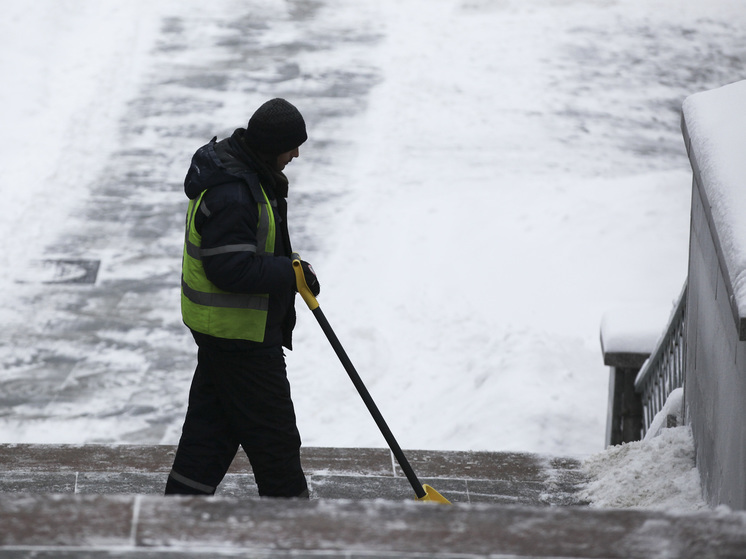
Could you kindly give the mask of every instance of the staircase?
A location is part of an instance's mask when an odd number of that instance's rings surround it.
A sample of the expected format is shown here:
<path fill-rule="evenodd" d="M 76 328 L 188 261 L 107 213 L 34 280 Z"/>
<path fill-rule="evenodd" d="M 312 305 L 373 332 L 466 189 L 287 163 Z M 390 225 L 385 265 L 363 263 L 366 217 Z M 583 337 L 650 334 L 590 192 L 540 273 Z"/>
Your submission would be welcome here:
<path fill-rule="evenodd" d="M 305 448 L 302 455 L 312 497 L 310 501 L 258 499 L 247 460 L 240 454 L 215 497 L 161 497 L 175 448 L 170 446 L 88 445 L 0 445 L 0 557 L 14 558 L 81 557 L 85 558 L 226 557 L 336 558 L 445 557 L 575 557 L 592 558 L 635 557 L 746 557 L 746 514 L 715 512 L 685 514 L 588 508 L 577 495 L 585 480 L 578 460 L 514 453 L 406 451 L 407 456 L 421 480 L 432 485 L 453 502 L 453 506 L 413 502 L 414 492 L 385 449 Z"/>

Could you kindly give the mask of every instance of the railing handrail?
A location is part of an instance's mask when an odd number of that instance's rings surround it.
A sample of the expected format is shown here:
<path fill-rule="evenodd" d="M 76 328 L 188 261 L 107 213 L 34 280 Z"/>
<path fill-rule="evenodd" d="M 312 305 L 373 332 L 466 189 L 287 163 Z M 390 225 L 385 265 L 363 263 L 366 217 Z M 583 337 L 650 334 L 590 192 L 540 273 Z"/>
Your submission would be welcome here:
<path fill-rule="evenodd" d="M 673 390 L 682 386 L 684 381 L 684 349 L 686 342 L 685 331 L 686 304 L 688 285 L 688 279 L 683 287 L 664 334 L 659 339 L 652 353 L 640 370 L 634 382 L 636 392 L 642 394 L 643 414 L 643 433 L 648 429 L 655 416 L 663 407 L 668 396 Z"/>
<path fill-rule="evenodd" d="M 675 330 L 677 322 L 681 320 L 685 311 L 686 303 L 686 296 L 688 281 L 685 281 L 683 288 L 675 307 L 671 315 L 665 332 L 661 335 L 649 357 L 641 368 L 635 380 L 635 387 L 638 392 L 642 390 L 644 384 L 649 376 L 662 358 L 669 341 Z"/>

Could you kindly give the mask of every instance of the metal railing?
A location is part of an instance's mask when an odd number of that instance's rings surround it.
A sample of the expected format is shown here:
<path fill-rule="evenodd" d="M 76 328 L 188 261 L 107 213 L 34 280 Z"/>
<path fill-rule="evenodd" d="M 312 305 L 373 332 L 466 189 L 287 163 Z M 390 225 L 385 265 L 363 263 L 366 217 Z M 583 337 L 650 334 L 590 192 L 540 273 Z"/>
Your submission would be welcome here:
<path fill-rule="evenodd" d="M 686 336 L 685 332 L 686 314 L 687 283 L 685 283 L 664 335 L 659 339 L 655 348 L 635 379 L 635 391 L 641 394 L 643 409 L 643 437 L 646 433 L 657 413 L 661 411 L 670 393 L 677 388 L 682 387 L 684 382 L 684 376 Z"/>

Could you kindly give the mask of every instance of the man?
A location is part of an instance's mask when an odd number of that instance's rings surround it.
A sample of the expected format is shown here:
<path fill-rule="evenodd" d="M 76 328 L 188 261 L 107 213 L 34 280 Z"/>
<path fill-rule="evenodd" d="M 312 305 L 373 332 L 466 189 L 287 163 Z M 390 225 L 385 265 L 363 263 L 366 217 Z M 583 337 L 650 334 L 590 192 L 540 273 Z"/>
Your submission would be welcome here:
<path fill-rule="evenodd" d="M 241 445 L 251 463 L 260 496 L 308 498 L 307 483 L 300 462 L 300 440 L 285 365 L 283 346 L 292 350 L 291 334 L 295 323 L 294 299 L 296 288 L 287 223 L 288 180 L 282 171 L 299 153 L 299 147 L 307 138 L 305 123 L 298 109 L 284 99 L 271 99 L 256 110 L 245 129 L 237 129 L 230 138 L 208 143 L 196 151 L 185 179 L 185 193 L 190 200 L 186 220 L 186 233 L 182 271 L 182 315 L 198 346 L 198 362 L 190 391 L 188 408 L 172 470 L 167 481 L 166 494 L 214 494 Z M 303 262 L 304 275 L 311 290 L 317 295 L 320 287 L 311 267 Z"/>

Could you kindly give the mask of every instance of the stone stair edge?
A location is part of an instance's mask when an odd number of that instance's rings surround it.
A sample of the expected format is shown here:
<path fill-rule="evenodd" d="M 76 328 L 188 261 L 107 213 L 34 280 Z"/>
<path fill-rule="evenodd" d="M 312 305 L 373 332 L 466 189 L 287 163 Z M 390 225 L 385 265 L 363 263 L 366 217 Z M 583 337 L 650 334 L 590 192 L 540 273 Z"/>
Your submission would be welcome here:
<path fill-rule="evenodd" d="M 170 469 L 176 447 L 172 445 L 156 445 L 99 443 L 85 444 L 3 443 L 0 447 L 0 468 L 4 471 L 29 471 L 134 472 L 167 473 Z M 405 455 L 418 475 L 427 478 L 457 479 L 528 480 L 546 481 L 548 475 L 561 479 L 579 479 L 583 477 L 581 460 L 571 457 L 559 457 L 521 452 L 414 450 L 405 450 Z M 310 474 L 400 477 L 402 473 L 388 448 L 316 447 L 301 447 L 301 457 L 305 470 Z M 250 465 L 244 454 L 239 451 L 229 472 L 251 472 Z"/>
<path fill-rule="evenodd" d="M 710 556 L 714 544 L 726 557 L 737 557 L 746 549 L 746 514 L 709 511 L 676 514 L 663 511 L 590 509 L 583 507 L 539 507 L 483 503 L 443 505 L 402 501 L 302 501 L 298 500 L 171 497 L 104 495 L 39 495 L 13 494 L 0 499 L 0 548 L 97 548 L 133 550 L 203 547 L 214 552 L 227 548 L 275 551 L 335 551 L 371 553 L 365 557 L 417 554 L 436 556 L 447 553 L 536 557 L 630 557 L 649 556 L 651 542 L 681 558 Z"/>

